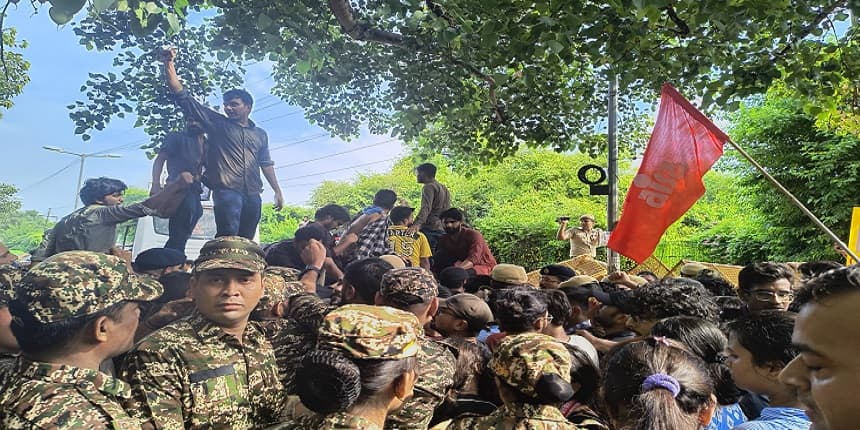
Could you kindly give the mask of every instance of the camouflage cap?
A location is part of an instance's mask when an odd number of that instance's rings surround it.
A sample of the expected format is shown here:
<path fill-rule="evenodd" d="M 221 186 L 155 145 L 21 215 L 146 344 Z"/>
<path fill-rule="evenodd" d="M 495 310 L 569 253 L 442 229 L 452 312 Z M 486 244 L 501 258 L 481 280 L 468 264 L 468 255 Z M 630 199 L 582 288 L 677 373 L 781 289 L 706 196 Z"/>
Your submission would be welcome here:
<path fill-rule="evenodd" d="M 76 317 L 91 315 L 123 301 L 141 301 L 154 300 L 162 294 L 164 288 L 157 281 L 135 275 L 129 269 L 125 261 L 115 256 L 88 251 L 68 251 L 51 256 L 30 269 L 17 286 L 15 301 L 20 303 L 41 323 L 52 323 Z"/>
<path fill-rule="evenodd" d="M 433 298 L 438 296 L 438 285 L 432 274 L 424 268 L 416 267 L 408 267 L 404 268 L 391 270 L 385 273 L 382 278 L 379 293 L 389 301 L 402 305 L 410 305 L 428 302 Z"/>
<path fill-rule="evenodd" d="M 401 359 L 416 356 L 419 350 L 418 338 L 423 332 L 419 322 L 414 314 L 389 307 L 381 306 L 353 304 L 340 307 L 327 314 L 319 330 L 318 347 L 338 350 L 353 358 L 359 359 L 386 360 Z"/>
<path fill-rule="evenodd" d="M 193 271 L 198 272 L 217 269 L 236 269 L 259 273 L 264 271 L 267 265 L 264 257 L 264 252 L 259 245 L 249 239 L 238 236 L 222 236 L 209 241 L 201 248 L 199 256 L 195 261 Z"/>
<path fill-rule="evenodd" d="M 4 306 L 15 297 L 14 291 L 15 287 L 21 280 L 26 272 L 24 269 L 12 264 L 8 264 L 0 266 L 0 306 Z"/>
<path fill-rule="evenodd" d="M 283 302 L 294 296 L 305 292 L 303 284 L 298 279 L 300 271 L 296 269 L 277 266 L 270 266 L 264 270 L 262 279 L 263 285 L 263 293 L 255 310 L 268 310 L 274 303 Z"/>
<path fill-rule="evenodd" d="M 494 374 L 509 385 L 515 388 L 524 394 L 532 397 L 536 396 L 535 388 L 542 375 L 553 374 L 557 375 L 566 381 L 570 382 L 571 359 L 570 354 L 562 343 L 550 336 L 539 333 L 530 332 L 505 337 L 495 350 L 489 365 Z"/>

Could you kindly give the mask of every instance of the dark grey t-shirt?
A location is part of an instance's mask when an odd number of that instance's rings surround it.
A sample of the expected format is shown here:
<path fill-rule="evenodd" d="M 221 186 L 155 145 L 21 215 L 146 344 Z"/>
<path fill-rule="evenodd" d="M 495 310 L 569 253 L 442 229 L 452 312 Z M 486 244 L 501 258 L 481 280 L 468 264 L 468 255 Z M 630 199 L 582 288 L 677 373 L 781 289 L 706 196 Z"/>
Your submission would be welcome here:
<path fill-rule="evenodd" d="M 267 133 L 250 121 L 248 128 L 243 126 L 197 101 L 187 91 L 183 90 L 175 94 L 175 100 L 189 118 L 197 120 L 208 134 L 207 149 L 204 164 L 206 169 L 202 182 L 213 190 L 222 189 L 231 189 L 246 194 L 258 194 L 262 192 L 263 186 L 260 173 L 260 168 L 274 165 L 269 153 Z"/>
<path fill-rule="evenodd" d="M 172 181 L 179 177 L 182 172 L 190 172 L 195 176 L 199 176 L 202 164 L 203 150 L 196 137 L 190 136 L 184 133 L 174 132 L 166 134 L 164 142 L 159 151 L 159 154 L 165 155 L 168 174 L 168 181 Z"/>

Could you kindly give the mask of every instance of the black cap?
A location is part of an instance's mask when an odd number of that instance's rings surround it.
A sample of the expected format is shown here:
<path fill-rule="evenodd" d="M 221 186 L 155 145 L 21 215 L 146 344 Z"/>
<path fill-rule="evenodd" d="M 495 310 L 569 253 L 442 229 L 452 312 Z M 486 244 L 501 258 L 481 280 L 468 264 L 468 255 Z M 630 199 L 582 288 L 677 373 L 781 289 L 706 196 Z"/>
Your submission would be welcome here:
<path fill-rule="evenodd" d="M 540 270 L 540 275 L 553 276 L 558 277 L 561 282 L 565 281 L 577 275 L 577 273 L 571 268 L 567 266 L 563 265 L 554 264 L 545 266 Z"/>
<path fill-rule="evenodd" d="M 635 307 L 633 304 L 633 295 L 631 290 L 619 290 L 607 292 L 598 287 L 593 287 L 591 290 L 591 295 L 604 305 L 610 306 L 614 306 L 620 309 L 622 313 L 626 313 L 628 314 L 635 313 Z"/>
<path fill-rule="evenodd" d="M 158 270 L 173 266 L 185 264 L 186 260 L 186 256 L 182 252 L 168 248 L 152 248 L 142 252 L 135 258 L 134 265 L 135 270 L 140 271 Z"/>

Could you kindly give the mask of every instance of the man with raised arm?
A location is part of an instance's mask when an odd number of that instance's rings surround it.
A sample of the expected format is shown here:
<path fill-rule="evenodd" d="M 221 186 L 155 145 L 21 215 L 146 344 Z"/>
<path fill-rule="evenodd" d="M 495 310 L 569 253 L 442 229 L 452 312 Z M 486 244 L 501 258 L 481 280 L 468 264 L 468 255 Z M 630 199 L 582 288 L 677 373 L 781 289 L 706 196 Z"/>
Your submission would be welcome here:
<path fill-rule="evenodd" d="M 217 229 L 216 236 L 240 236 L 253 239 L 261 216 L 261 194 L 263 187 L 260 175 L 261 169 L 275 196 L 274 207 L 278 211 L 283 205 L 283 196 L 277 181 L 273 162 L 270 157 L 267 133 L 248 118 L 254 104 L 250 94 L 240 89 L 228 90 L 223 96 L 224 115 L 198 102 L 185 90 L 177 75 L 174 62 L 176 55 L 175 48 L 161 51 L 160 60 L 164 63 L 167 87 L 175 97 L 176 104 L 183 109 L 188 119 L 199 122 L 208 135 L 208 145 L 204 160 L 206 169 L 202 182 L 213 190 L 214 211 Z"/>

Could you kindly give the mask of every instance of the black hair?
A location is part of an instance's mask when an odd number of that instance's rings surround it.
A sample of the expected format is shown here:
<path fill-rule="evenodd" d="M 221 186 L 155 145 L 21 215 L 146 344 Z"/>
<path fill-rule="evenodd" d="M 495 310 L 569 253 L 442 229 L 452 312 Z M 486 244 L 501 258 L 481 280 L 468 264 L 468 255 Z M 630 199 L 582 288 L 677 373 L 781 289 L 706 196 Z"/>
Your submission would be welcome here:
<path fill-rule="evenodd" d="M 750 351 L 754 364 L 759 367 L 772 366 L 779 368 L 785 366 L 798 355 L 799 351 L 794 346 L 791 341 L 796 315 L 792 312 L 776 310 L 765 310 L 749 313 L 734 321 L 727 326 L 730 337 L 734 336 L 739 344 Z"/>
<path fill-rule="evenodd" d="M 328 233 L 323 227 L 317 224 L 312 224 L 302 227 L 296 230 L 294 238 L 294 241 L 307 241 L 311 239 L 315 239 L 319 241 L 323 241 L 327 238 Z"/>
<path fill-rule="evenodd" d="M 738 274 L 738 286 L 740 290 L 747 292 L 753 290 L 756 286 L 777 281 L 784 278 L 793 284 L 794 274 L 792 269 L 788 266 L 782 263 L 766 262 L 760 262 L 758 263 L 752 263 L 744 267 Z"/>
<path fill-rule="evenodd" d="M 813 261 L 811 262 L 806 262 L 802 263 L 798 266 L 798 270 L 804 278 L 812 278 L 829 271 L 845 267 L 843 264 L 833 261 Z"/>
<path fill-rule="evenodd" d="M 412 208 L 405 206 L 395 206 L 389 213 L 389 218 L 393 223 L 398 224 L 405 220 L 414 212 L 414 208 Z"/>
<path fill-rule="evenodd" d="M 501 331 L 511 334 L 533 331 L 533 323 L 547 313 L 547 304 L 542 294 L 537 290 L 531 287 L 518 287 L 496 290 L 491 295 L 493 301 L 489 304 Z"/>
<path fill-rule="evenodd" d="M 719 317 L 720 323 L 723 327 L 726 324 L 739 318 L 747 312 L 747 304 L 739 297 L 734 295 L 732 296 L 719 296 L 714 298 L 720 309 Z"/>
<path fill-rule="evenodd" d="M 588 288 L 568 286 L 557 289 L 565 294 L 571 307 L 577 306 L 584 311 L 588 310 L 589 299 L 592 295 Z"/>
<path fill-rule="evenodd" d="M 678 341 L 685 345 L 688 351 L 698 356 L 705 362 L 714 384 L 716 397 L 720 405 L 730 405 L 738 402 L 741 396 L 741 392 L 735 384 L 730 369 L 725 363 L 723 355 L 728 343 L 726 336 L 717 325 L 699 318 L 684 316 L 665 318 L 652 327 L 651 335 L 667 337 Z"/>
<path fill-rule="evenodd" d="M 362 303 L 373 304 L 377 293 L 379 292 L 383 275 L 394 267 L 391 264 L 379 258 L 370 258 L 352 262 L 345 268 L 343 277 L 345 282 L 352 286 L 356 294 Z"/>
<path fill-rule="evenodd" d="M 463 213 L 460 209 L 454 208 L 450 208 L 445 210 L 440 213 L 439 218 L 443 220 L 446 219 L 452 219 L 456 221 L 463 221 L 464 215 L 463 217 Z"/>
<path fill-rule="evenodd" d="M 346 411 L 355 405 L 368 401 L 381 392 L 406 373 L 415 370 L 415 357 L 396 360 L 367 360 L 351 359 L 336 351 L 326 350 L 315 350 L 304 357 L 295 375 L 297 393 L 304 405 L 313 411 L 322 414 Z"/>
<path fill-rule="evenodd" d="M 186 297 L 192 276 L 190 273 L 179 271 L 172 272 L 162 275 L 158 280 L 164 288 L 164 291 L 161 296 L 154 301 L 161 303 L 165 303 Z"/>
<path fill-rule="evenodd" d="M 645 270 L 643 270 L 638 272 L 637 271 L 636 275 L 644 278 L 647 276 L 652 276 L 656 279 L 659 280 L 662 278 L 655 273 L 651 271 Z"/>
<path fill-rule="evenodd" d="M 828 271 L 809 280 L 799 289 L 791 306 L 790 309 L 797 312 L 802 306 L 812 302 L 821 302 L 829 297 L 851 292 L 860 292 L 860 265 L 853 265 Z"/>
<path fill-rule="evenodd" d="M 572 307 L 565 293 L 556 289 L 546 289 L 544 290 L 540 290 L 544 295 L 544 299 L 547 304 L 547 310 L 552 319 L 551 324 L 559 326 L 565 325 L 570 316 L 572 311 Z"/>
<path fill-rule="evenodd" d="M 580 386 L 573 395 L 573 399 L 579 403 L 595 409 L 598 391 L 600 386 L 600 371 L 598 367 L 592 360 L 585 351 L 575 346 L 565 342 L 563 344 L 571 355 L 571 369 L 570 371 L 571 383 L 578 383 Z"/>
<path fill-rule="evenodd" d="M 656 283 L 650 283 L 632 291 L 631 310 L 630 314 L 639 318 L 656 320 L 676 316 L 691 316 L 700 318 L 717 323 L 719 310 L 711 295 L 699 282 L 689 278 L 665 278 Z"/>
<path fill-rule="evenodd" d="M 417 166 L 415 170 L 420 173 L 421 173 L 430 178 L 435 178 L 437 172 L 437 168 L 434 164 L 430 163 L 424 163 L 418 166 Z"/>
<path fill-rule="evenodd" d="M 79 192 L 80 200 L 86 205 L 90 205 L 103 200 L 105 196 L 116 193 L 125 191 L 127 188 L 126 184 L 120 180 L 106 177 L 101 177 L 97 178 L 88 178 Z"/>
<path fill-rule="evenodd" d="M 452 296 L 453 295 L 452 291 L 448 288 L 442 285 L 438 285 L 437 288 L 438 292 L 437 297 L 441 299 L 442 298 L 448 298 Z"/>
<path fill-rule="evenodd" d="M 737 295 L 734 286 L 729 282 L 717 274 L 712 274 L 711 269 L 705 269 L 692 279 L 694 279 L 699 282 L 714 296 L 728 296 Z"/>
<path fill-rule="evenodd" d="M 711 396 L 715 391 L 705 364 L 700 358 L 685 350 L 675 341 L 650 339 L 623 344 L 610 351 L 603 368 L 603 382 L 600 393 L 606 411 L 619 428 L 634 430 L 692 430 L 700 428 L 699 413 L 711 404 Z M 669 375 L 679 383 L 681 389 L 676 397 L 669 390 L 660 388 L 643 391 L 643 382 L 650 376 L 656 374 Z"/>
<path fill-rule="evenodd" d="M 249 107 L 253 106 L 254 101 L 250 93 L 242 89 L 232 89 L 225 92 L 222 98 L 225 103 L 237 98 L 241 99 L 244 104 L 249 106 Z"/>
<path fill-rule="evenodd" d="M 13 317 L 11 329 L 20 347 L 21 351 L 28 354 L 53 355 L 64 350 L 75 340 L 80 332 L 100 317 L 105 316 L 118 322 L 121 317 L 121 312 L 127 301 L 121 301 L 105 309 L 90 315 L 69 318 L 64 320 L 48 323 L 42 323 L 33 316 L 22 302 L 14 300 L 9 303 L 9 310 Z"/>
<path fill-rule="evenodd" d="M 389 209 L 393 208 L 397 201 L 397 197 L 396 193 L 392 190 L 388 189 L 383 189 L 378 191 L 377 191 L 374 197 L 373 204 L 380 207 L 385 209 Z"/>
<path fill-rule="evenodd" d="M 468 272 L 460 267 L 450 266 L 439 272 L 438 277 L 438 281 L 440 285 L 448 287 L 450 289 L 456 289 L 463 288 L 468 278 Z"/>
<path fill-rule="evenodd" d="M 342 206 L 335 204 L 331 204 L 324 206 L 317 210 L 314 215 L 315 220 L 319 220 L 326 217 L 330 217 L 336 221 L 340 221 L 345 223 L 350 221 L 351 217 L 347 209 Z"/>

